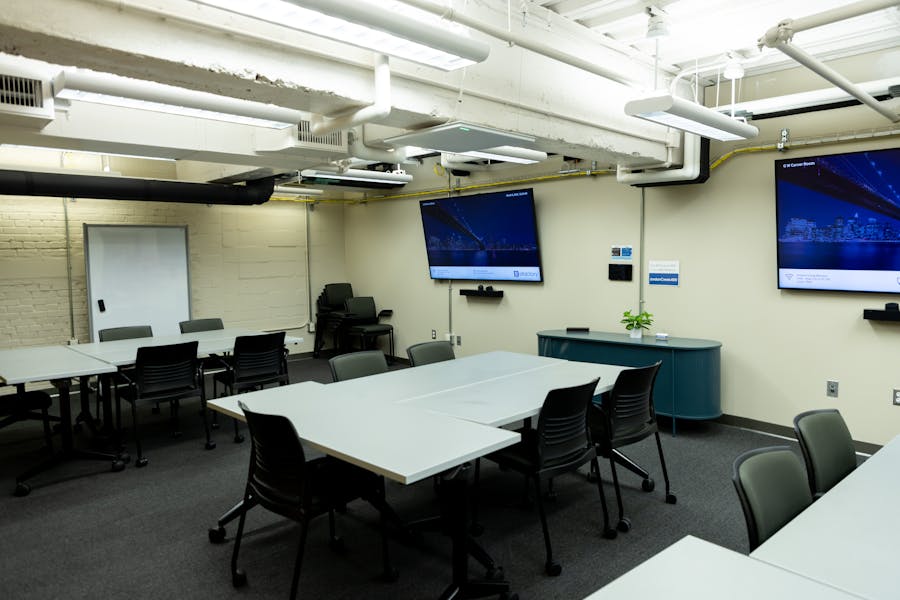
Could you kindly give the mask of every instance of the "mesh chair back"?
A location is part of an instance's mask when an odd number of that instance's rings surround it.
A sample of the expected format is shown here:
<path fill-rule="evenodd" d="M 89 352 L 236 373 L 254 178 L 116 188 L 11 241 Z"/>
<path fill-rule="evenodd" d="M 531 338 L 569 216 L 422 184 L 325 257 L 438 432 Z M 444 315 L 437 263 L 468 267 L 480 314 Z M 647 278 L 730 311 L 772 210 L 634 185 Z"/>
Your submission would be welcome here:
<path fill-rule="evenodd" d="M 346 311 L 352 314 L 353 323 L 369 323 L 367 322 L 377 323 L 378 319 L 375 306 L 374 297 L 354 297 L 346 299 L 344 306 Z"/>
<path fill-rule="evenodd" d="M 371 350 L 339 355 L 329 360 L 333 381 L 337 382 L 386 372 L 388 368 L 384 354 L 377 350 Z"/>
<path fill-rule="evenodd" d="M 283 416 L 254 413 L 239 400 L 238 404 L 245 416 L 252 441 L 248 485 L 264 507 L 284 515 L 285 509 L 293 505 L 299 512 L 304 492 L 304 475 L 306 467 L 306 457 L 296 432 L 289 419 Z"/>
<path fill-rule="evenodd" d="M 259 383 L 274 382 L 287 376 L 284 341 L 285 331 L 266 334 L 236 337 L 233 355 L 234 379 L 236 384 L 251 382 Z"/>
<path fill-rule="evenodd" d="M 794 418 L 794 427 L 805 461 L 810 489 L 813 495 L 822 495 L 857 467 L 857 459 L 852 437 L 840 413 L 835 409 L 821 409 L 802 413 Z"/>
<path fill-rule="evenodd" d="M 324 285 L 323 297 L 325 305 L 333 309 L 339 309 L 343 307 L 347 299 L 353 297 L 352 287 L 350 283 L 332 283 Z"/>
<path fill-rule="evenodd" d="M 196 389 L 198 385 L 198 374 L 197 341 L 169 345 L 140 347 L 137 351 L 135 366 L 135 381 L 141 396 L 169 394 Z"/>
<path fill-rule="evenodd" d="M 407 349 L 407 353 L 411 366 L 418 366 L 455 359 L 455 356 L 452 344 L 447 341 L 432 341 L 412 345 Z"/>
<path fill-rule="evenodd" d="M 806 479 L 803 465 L 795 453 L 785 445 L 752 450 L 741 455 L 734 461 L 732 479 L 741 503 L 747 526 L 751 552 L 812 503 L 812 498 Z"/>
<path fill-rule="evenodd" d="M 579 386 L 555 389 L 548 392 L 540 414 L 537 428 L 539 469 L 566 464 L 573 460 L 580 460 L 586 451 L 593 450 L 593 446 L 587 426 L 587 410 L 594 394 L 598 379 Z"/>
<path fill-rule="evenodd" d="M 102 342 L 129 339 L 133 339 L 149 337 L 153 337 L 152 327 L 148 325 L 143 325 L 139 326 L 128 326 L 102 329 L 98 331 L 99 342 Z"/>
<path fill-rule="evenodd" d="M 224 325 L 221 318 L 206 318 L 204 319 L 194 319 L 180 322 L 179 325 L 181 333 L 191 333 L 224 329 Z"/>
<path fill-rule="evenodd" d="M 652 365 L 621 371 L 608 398 L 603 400 L 603 409 L 609 419 L 611 436 L 614 446 L 621 440 L 630 443 L 647 436 L 655 431 L 655 414 L 652 397 L 653 387 L 661 362 Z"/>

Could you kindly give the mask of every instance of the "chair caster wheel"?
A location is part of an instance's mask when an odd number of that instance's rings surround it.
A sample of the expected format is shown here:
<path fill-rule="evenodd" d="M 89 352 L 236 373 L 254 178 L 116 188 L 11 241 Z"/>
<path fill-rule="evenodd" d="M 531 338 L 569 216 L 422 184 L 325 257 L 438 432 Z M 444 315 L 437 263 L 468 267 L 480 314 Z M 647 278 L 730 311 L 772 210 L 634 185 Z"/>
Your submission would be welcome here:
<path fill-rule="evenodd" d="M 111 472 L 119 472 L 125 469 L 125 462 L 119 459 L 117 459 L 112 461 L 111 468 Z"/>
<path fill-rule="evenodd" d="M 652 492 L 655 488 L 655 481 L 651 478 L 647 478 L 642 481 L 641 487 L 644 492 Z"/>
<path fill-rule="evenodd" d="M 586 480 L 590 483 L 596 483 L 597 481 L 597 474 L 593 472 L 588 472 L 586 475 Z"/>
<path fill-rule="evenodd" d="M 247 583 L 247 577 L 245 572 L 238 570 L 232 573 L 232 583 L 233 587 L 238 588 L 245 586 Z"/>
<path fill-rule="evenodd" d="M 224 527 L 219 526 L 215 528 L 209 528 L 208 533 L 208 537 L 210 542 L 214 544 L 220 544 L 224 542 L 226 537 L 226 531 Z"/>
<path fill-rule="evenodd" d="M 399 578 L 399 570 L 393 567 L 380 574 L 379 579 L 383 582 L 388 583 L 392 583 L 396 582 Z"/>
<path fill-rule="evenodd" d="M 625 533 L 631 530 L 631 521 L 626 517 L 624 517 L 619 520 L 617 527 L 618 531 Z"/>
<path fill-rule="evenodd" d="M 609 527 L 604 530 L 603 535 L 604 539 L 612 540 L 617 538 L 618 532 L 613 528 Z"/>
<path fill-rule="evenodd" d="M 146 467 L 148 463 L 148 459 L 144 457 L 138 459 L 135 463 L 136 468 L 141 468 Z"/>
<path fill-rule="evenodd" d="M 216 442 L 214 441 L 207 441 L 204 446 L 206 450 L 211 450 L 216 448 Z"/>
<path fill-rule="evenodd" d="M 17 482 L 14 492 L 14 496 L 19 497 L 23 497 L 28 495 L 31 490 L 31 486 L 23 482 Z"/>
<path fill-rule="evenodd" d="M 331 550 L 337 553 L 342 553 L 346 550 L 346 546 L 343 538 L 339 537 L 335 537 L 329 540 L 329 546 Z"/>
<path fill-rule="evenodd" d="M 670 492 L 666 494 L 665 502 L 668 504 L 672 504 L 673 505 L 677 503 L 677 498 L 674 493 Z"/>
<path fill-rule="evenodd" d="M 219 423 L 213 423 L 209 426 L 213 429 L 219 429 L 220 426 Z"/>
<path fill-rule="evenodd" d="M 130 463 L 131 459 L 130 454 L 126 452 L 121 452 L 116 455 L 116 460 L 126 464 Z"/>
<path fill-rule="evenodd" d="M 241 434 L 236 434 L 234 437 L 234 443 L 242 443 L 244 440 L 244 436 Z"/>
<path fill-rule="evenodd" d="M 484 530 L 484 526 L 480 523 L 471 523 L 469 530 L 470 535 L 477 537 L 483 534 Z"/>
<path fill-rule="evenodd" d="M 555 577 L 561 575 L 562 568 L 560 564 L 555 562 L 548 562 L 545 566 L 545 572 L 547 575 Z"/>

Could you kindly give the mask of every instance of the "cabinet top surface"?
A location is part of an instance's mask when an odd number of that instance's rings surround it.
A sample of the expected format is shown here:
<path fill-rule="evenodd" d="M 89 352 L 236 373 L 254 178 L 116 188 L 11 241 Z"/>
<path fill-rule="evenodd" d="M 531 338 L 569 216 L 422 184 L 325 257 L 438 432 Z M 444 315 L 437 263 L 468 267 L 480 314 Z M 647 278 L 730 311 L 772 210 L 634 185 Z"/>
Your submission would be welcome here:
<path fill-rule="evenodd" d="M 718 348 L 722 346 L 721 342 L 713 340 L 675 337 L 670 337 L 666 340 L 657 340 L 654 334 L 648 334 L 640 338 L 632 338 L 626 333 L 614 333 L 597 331 L 579 332 L 568 332 L 564 330 L 546 330 L 537 332 L 538 338 L 552 338 L 609 343 L 636 346 L 643 346 L 663 349 L 668 348 L 684 350 L 696 350 Z"/>

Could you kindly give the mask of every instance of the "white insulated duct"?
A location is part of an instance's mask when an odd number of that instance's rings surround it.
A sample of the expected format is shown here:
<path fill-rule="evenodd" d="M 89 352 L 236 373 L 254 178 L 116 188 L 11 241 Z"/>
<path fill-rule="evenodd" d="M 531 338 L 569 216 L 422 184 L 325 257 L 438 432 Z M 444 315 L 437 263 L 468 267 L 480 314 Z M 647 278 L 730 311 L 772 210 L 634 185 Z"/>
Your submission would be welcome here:
<path fill-rule="evenodd" d="M 759 40 L 759 45 L 775 48 L 843 90 L 893 122 L 900 122 L 900 115 L 891 110 L 861 88 L 801 49 L 791 44 L 794 33 L 805 30 L 900 5 L 899 0 L 865 0 L 853 4 L 794 20 L 790 19 L 781 20 L 775 27 L 769 29 Z"/>
<path fill-rule="evenodd" d="M 399 147 L 392 151 L 370 147 L 364 143 L 362 134 L 358 129 L 348 131 L 348 152 L 352 157 L 366 161 L 371 161 L 395 164 L 403 163 L 407 161 L 406 147 Z"/>
<path fill-rule="evenodd" d="M 391 79 L 389 59 L 386 55 L 376 53 L 374 72 L 374 102 L 349 114 L 332 117 L 321 115 L 314 115 L 311 120 L 311 133 L 315 135 L 324 135 L 340 129 L 348 128 L 368 122 L 386 118 L 391 113 Z"/>
<path fill-rule="evenodd" d="M 699 135 L 684 133 L 683 152 L 683 163 L 680 168 L 668 169 L 646 170 L 637 172 L 621 167 L 617 167 L 617 182 L 628 185 L 678 183 L 696 180 L 700 176 L 701 170 L 701 139 Z"/>

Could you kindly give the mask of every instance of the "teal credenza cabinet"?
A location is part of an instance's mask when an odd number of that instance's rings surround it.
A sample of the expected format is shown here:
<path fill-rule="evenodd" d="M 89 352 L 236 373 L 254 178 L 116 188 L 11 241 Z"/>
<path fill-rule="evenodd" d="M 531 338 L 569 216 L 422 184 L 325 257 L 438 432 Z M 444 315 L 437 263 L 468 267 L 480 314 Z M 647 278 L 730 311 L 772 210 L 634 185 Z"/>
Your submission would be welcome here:
<path fill-rule="evenodd" d="M 691 419 L 713 419 L 721 416 L 720 375 L 720 341 L 685 338 L 670 338 L 666 341 L 661 341 L 652 336 L 634 339 L 627 334 L 596 332 L 569 333 L 564 330 L 538 331 L 538 350 L 540 355 L 578 361 L 635 366 L 643 366 L 662 360 L 654 390 L 654 404 L 657 414 L 673 417 L 673 434 L 676 418 Z"/>

